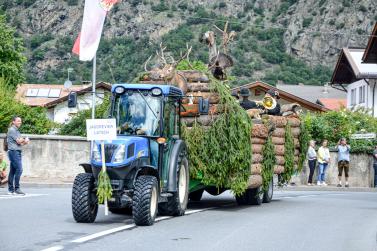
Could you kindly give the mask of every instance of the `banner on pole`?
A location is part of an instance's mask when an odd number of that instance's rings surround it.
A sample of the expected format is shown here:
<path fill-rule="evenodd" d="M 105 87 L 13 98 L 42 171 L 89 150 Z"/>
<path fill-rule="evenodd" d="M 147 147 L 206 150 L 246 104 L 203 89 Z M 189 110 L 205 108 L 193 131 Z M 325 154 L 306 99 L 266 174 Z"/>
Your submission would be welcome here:
<path fill-rule="evenodd" d="M 116 129 L 116 120 L 114 119 L 89 119 L 87 120 L 86 121 L 87 139 L 88 141 L 97 140 L 115 140 L 117 136 Z"/>
<path fill-rule="evenodd" d="M 81 61 L 91 61 L 94 57 L 97 51 L 100 41 L 104 23 L 107 12 L 119 1 L 117 0 L 85 0 L 84 15 L 80 34 L 79 35 L 75 42 L 72 52 L 78 55 Z"/>

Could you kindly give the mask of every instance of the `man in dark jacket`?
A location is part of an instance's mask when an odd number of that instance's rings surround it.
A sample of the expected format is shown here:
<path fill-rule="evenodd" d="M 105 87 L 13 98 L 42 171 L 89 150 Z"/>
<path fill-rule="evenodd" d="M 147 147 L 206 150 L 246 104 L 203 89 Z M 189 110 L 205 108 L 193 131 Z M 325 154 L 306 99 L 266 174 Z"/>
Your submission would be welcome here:
<path fill-rule="evenodd" d="M 252 109 L 258 109 L 258 105 L 253 101 L 251 101 L 248 99 L 250 95 L 250 91 L 248 89 L 244 88 L 243 87 L 240 91 L 240 97 L 242 97 L 242 101 L 240 101 L 240 105 L 243 109 L 247 110 Z"/>

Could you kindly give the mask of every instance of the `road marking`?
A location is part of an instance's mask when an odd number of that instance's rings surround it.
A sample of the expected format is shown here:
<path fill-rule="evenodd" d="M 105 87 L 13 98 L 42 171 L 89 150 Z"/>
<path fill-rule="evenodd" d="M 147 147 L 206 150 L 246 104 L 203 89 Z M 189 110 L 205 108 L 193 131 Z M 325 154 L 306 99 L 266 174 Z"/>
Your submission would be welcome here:
<path fill-rule="evenodd" d="M 54 246 L 46 249 L 40 250 L 43 251 L 58 251 L 64 249 L 64 247 L 62 246 Z"/>
<path fill-rule="evenodd" d="M 96 233 L 79 238 L 72 241 L 70 242 L 75 243 L 82 243 L 98 238 L 111 234 L 129 229 L 136 227 L 136 225 L 134 224 L 129 224 L 127 225 L 110 229 Z M 204 208 L 206 209 L 188 210 L 185 213 L 185 215 L 190 215 L 196 213 L 202 212 L 207 210 L 214 209 L 212 208 Z M 157 222 L 173 218 L 175 218 L 171 216 L 163 216 L 155 219 L 155 222 Z"/>
<path fill-rule="evenodd" d="M 0 194 L 0 200 L 13 199 L 26 198 L 35 197 L 46 196 L 49 194 L 34 194 L 18 195 L 14 195 Z"/>

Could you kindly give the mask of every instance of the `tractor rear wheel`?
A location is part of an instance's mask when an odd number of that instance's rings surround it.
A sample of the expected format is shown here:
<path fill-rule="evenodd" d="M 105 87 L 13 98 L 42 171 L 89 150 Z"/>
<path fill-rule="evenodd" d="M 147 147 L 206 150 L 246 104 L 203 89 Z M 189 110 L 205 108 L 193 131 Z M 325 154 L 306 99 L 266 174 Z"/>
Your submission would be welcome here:
<path fill-rule="evenodd" d="M 192 201 L 200 201 L 202 197 L 204 190 L 205 189 L 199 189 L 199 190 L 189 193 L 189 200 Z"/>
<path fill-rule="evenodd" d="M 153 176 L 147 175 L 142 175 L 137 178 L 135 183 L 133 199 L 132 210 L 133 218 L 136 225 L 141 226 L 149 226 L 153 224 L 157 214 L 158 208 L 158 185 L 157 178 Z"/>
<path fill-rule="evenodd" d="M 264 192 L 263 199 L 263 203 L 270 203 L 272 199 L 273 195 L 273 180 L 272 178 L 269 184 L 269 186 L 267 190 L 267 191 Z"/>
<path fill-rule="evenodd" d="M 240 195 L 241 196 L 236 196 L 237 203 L 240 205 L 261 205 L 263 200 L 263 195 L 262 188 L 260 187 L 256 188 L 247 189 L 244 194 Z"/>
<path fill-rule="evenodd" d="M 80 173 L 75 178 L 72 190 L 72 210 L 73 216 L 76 222 L 85 223 L 91 223 L 95 221 L 97 215 L 98 209 L 98 200 L 94 188 L 95 188 L 93 175 L 89 173 Z"/>
<path fill-rule="evenodd" d="M 180 216 L 184 215 L 185 211 L 187 207 L 189 195 L 189 174 L 188 161 L 186 156 L 184 156 L 179 158 L 178 163 L 179 168 L 177 172 L 177 192 L 174 193 L 173 196 L 167 198 L 169 202 L 164 202 L 159 204 L 159 211 L 161 215 Z"/>

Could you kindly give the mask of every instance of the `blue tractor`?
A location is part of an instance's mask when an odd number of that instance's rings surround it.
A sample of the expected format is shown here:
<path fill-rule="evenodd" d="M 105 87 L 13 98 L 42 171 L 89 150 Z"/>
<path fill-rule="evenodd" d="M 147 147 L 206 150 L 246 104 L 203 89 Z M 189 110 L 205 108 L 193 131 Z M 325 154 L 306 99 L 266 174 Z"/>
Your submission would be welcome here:
<path fill-rule="evenodd" d="M 103 154 L 101 151 L 100 142 L 93 142 L 92 146 L 90 163 L 81 164 L 85 172 L 77 175 L 73 184 L 72 197 L 72 209 L 74 219 L 78 222 L 90 223 L 95 221 L 98 209 L 98 201 L 96 196 L 98 177 L 101 167 L 101 158 L 104 153 L 107 170 L 113 191 L 113 196 L 108 202 L 109 210 L 114 213 L 132 214 L 136 225 L 152 225 L 158 212 L 161 215 L 182 216 L 187 208 L 189 188 L 189 170 L 186 143 L 181 139 L 180 124 L 180 113 L 183 94 L 181 90 L 173 86 L 163 85 L 133 84 L 117 84 L 112 87 L 111 97 L 110 118 L 115 118 L 117 125 L 117 139 L 105 143 Z"/>

